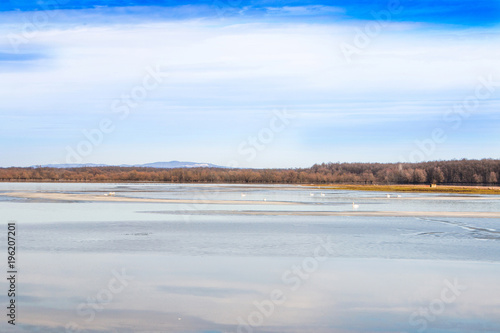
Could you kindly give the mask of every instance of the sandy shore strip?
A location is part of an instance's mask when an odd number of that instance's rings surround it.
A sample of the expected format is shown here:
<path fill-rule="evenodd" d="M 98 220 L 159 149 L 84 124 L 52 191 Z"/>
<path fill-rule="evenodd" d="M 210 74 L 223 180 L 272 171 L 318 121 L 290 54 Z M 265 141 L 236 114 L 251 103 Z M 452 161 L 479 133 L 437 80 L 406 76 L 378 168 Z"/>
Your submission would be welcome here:
<path fill-rule="evenodd" d="M 472 195 L 452 195 L 430 196 L 406 196 L 402 195 L 401 197 L 397 197 L 397 195 L 392 195 L 388 198 L 387 196 L 379 197 L 363 197 L 358 199 L 369 200 L 430 200 L 434 201 L 436 200 L 445 201 L 450 200 L 448 201 L 465 200 L 500 200 L 500 196 L 479 196 L 471 194 Z"/>
<path fill-rule="evenodd" d="M 417 193 L 436 194 L 440 193 L 445 194 L 480 195 L 500 195 L 500 186 L 475 186 L 453 185 L 440 185 L 432 186 L 421 184 L 417 185 L 409 184 L 389 185 L 357 184 L 359 185 L 351 184 L 329 184 L 331 185 L 323 184 L 300 185 L 309 188 L 315 188 L 325 190 L 338 190 L 359 191 L 395 193 Z"/>
<path fill-rule="evenodd" d="M 276 216 L 354 216 L 387 217 L 445 217 L 478 218 L 500 218 L 500 212 L 474 212 L 434 211 L 428 212 L 416 211 L 236 211 L 214 210 L 191 210 L 189 211 L 142 211 L 142 213 L 150 213 L 176 215 L 253 215 Z"/>
<path fill-rule="evenodd" d="M 164 199 L 142 198 L 136 198 L 116 196 L 81 194 L 54 192 L 10 192 L 6 193 L 0 193 L 1 196 L 5 196 L 29 199 L 38 199 L 60 201 L 83 201 L 106 202 L 132 202 L 155 203 L 176 203 L 199 204 L 232 204 L 285 205 L 290 205 L 313 204 L 317 202 L 304 202 L 245 200 L 214 200 L 192 199 Z M 459 200 L 500 200 L 500 196 L 453 195 L 431 196 L 411 196 L 403 195 L 400 197 L 393 195 L 389 199 L 385 196 L 381 197 L 359 197 L 348 199 L 356 201 L 388 200 L 437 200 L 444 201 L 448 200 L 452 201 Z M 327 202 L 319 201 L 316 203 L 329 203 Z"/>
<path fill-rule="evenodd" d="M 59 201 L 78 201 L 82 202 L 86 201 L 99 202 L 128 202 L 151 203 L 171 203 L 202 204 L 224 204 L 261 205 L 296 205 L 301 204 L 296 202 L 274 201 L 238 200 L 208 200 L 186 199 L 164 199 L 142 198 L 135 198 L 114 196 L 79 194 L 62 193 L 40 192 L 10 192 L 8 193 L 0 193 L 0 195 L 5 196 L 29 199 L 39 199 Z"/>

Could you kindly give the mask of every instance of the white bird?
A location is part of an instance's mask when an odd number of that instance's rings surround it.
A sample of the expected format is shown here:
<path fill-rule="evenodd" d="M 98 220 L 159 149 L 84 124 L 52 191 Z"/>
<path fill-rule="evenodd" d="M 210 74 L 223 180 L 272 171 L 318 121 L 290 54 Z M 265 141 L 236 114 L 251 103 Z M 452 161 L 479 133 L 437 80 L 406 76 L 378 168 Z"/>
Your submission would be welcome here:
<path fill-rule="evenodd" d="M 390 198 L 390 194 L 387 194 L 386 197 L 389 198 Z"/>
<path fill-rule="evenodd" d="M 353 209 L 355 209 L 359 208 L 359 204 L 355 204 L 353 201 L 352 205 Z"/>
<path fill-rule="evenodd" d="M 313 195 L 314 197 L 314 193 L 310 193 L 311 198 Z"/>
<path fill-rule="evenodd" d="M 264 197 L 263 201 L 267 201 L 266 197 L 265 199 Z"/>
<path fill-rule="evenodd" d="M 398 198 L 401 198 L 401 195 L 397 195 Z"/>
<path fill-rule="evenodd" d="M 247 195 L 243 193 L 242 192 L 241 196 L 244 197 Z"/>
<path fill-rule="evenodd" d="M 323 193 L 321 193 L 321 196 L 324 197 L 326 195 Z"/>
<path fill-rule="evenodd" d="M 114 196 L 115 194 L 115 192 L 109 192 L 110 197 L 111 196 Z"/>

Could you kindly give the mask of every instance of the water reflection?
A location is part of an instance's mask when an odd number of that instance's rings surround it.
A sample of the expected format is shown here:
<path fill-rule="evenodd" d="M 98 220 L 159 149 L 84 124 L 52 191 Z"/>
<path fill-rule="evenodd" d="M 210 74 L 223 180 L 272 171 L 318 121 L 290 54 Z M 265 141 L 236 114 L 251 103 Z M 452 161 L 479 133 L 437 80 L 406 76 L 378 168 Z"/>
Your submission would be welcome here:
<path fill-rule="evenodd" d="M 198 206 L 175 204 L 103 202 L 43 202 L 5 197 L 0 202 L 4 222 L 17 220 L 19 273 L 18 323 L 14 328 L 5 321 L 0 323 L 1 332 L 321 332 L 500 332 L 500 289 L 497 282 L 500 271 L 499 230 L 500 218 L 326 216 L 253 216 L 221 214 L 216 211 L 263 209 L 258 205 L 230 205 L 218 204 Z M 356 197 L 361 209 L 423 211 L 500 211 L 498 199 L 431 200 L 427 195 L 417 195 L 413 200 L 389 201 L 373 193 L 326 191 L 324 197 L 310 196 L 310 190 L 298 187 L 128 184 L 0 184 L 0 191 L 65 191 L 75 193 L 100 193 L 114 190 L 118 196 L 161 198 L 205 198 L 234 200 L 245 192 L 245 200 L 256 200 L 264 196 L 271 200 L 300 202 L 296 210 L 343 210 Z M 317 250 L 324 239 L 330 240 L 328 251 Z M 4 305 L 8 298 L 3 292 L 0 297 Z M 4 279 L 0 286 L 5 291 L 8 285 Z M 2 244 L 6 242 L 5 233 L 0 233 Z M 266 209 L 286 209 L 278 205 Z M 167 210 L 168 214 L 153 213 Z"/>
<path fill-rule="evenodd" d="M 389 332 L 418 331 L 425 316 L 416 316 L 410 323 L 410 315 L 422 308 L 427 308 L 441 296 L 447 281 L 467 287 L 452 303 L 447 304 L 435 319 L 426 321 L 430 332 L 459 332 L 466 326 L 468 331 L 497 330 L 500 326 L 498 297 L 500 290 L 496 281 L 500 273 L 500 265 L 491 263 L 440 261 L 365 259 L 329 259 L 320 263 L 317 269 L 302 279 L 291 273 L 283 279 L 284 273 L 302 265 L 304 258 L 170 256 L 157 253 L 142 255 L 107 255 L 32 253 L 23 256 L 22 288 L 23 296 L 19 301 L 22 314 L 18 331 L 64 332 L 68 323 L 86 332 L 251 332 L 365 332 L 378 331 Z M 103 296 L 116 272 L 123 272 L 128 284 L 109 299 Z M 282 302 L 269 306 L 273 289 L 283 291 Z"/>

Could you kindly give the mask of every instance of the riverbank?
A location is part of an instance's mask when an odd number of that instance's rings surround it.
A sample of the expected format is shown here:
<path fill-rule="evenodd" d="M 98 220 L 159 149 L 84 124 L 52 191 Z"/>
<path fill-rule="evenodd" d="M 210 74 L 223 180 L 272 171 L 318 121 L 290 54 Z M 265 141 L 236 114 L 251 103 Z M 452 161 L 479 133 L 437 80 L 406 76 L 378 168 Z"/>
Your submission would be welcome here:
<path fill-rule="evenodd" d="M 10 192 L 6 193 L 1 193 L 1 195 L 11 197 L 27 199 L 36 199 L 58 201 L 63 201 L 82 202 L 86 201 L 95 202 L 126 202 L 149 203 L 166 203 L 189 204 L 199 205 L 208 204 L 248 204 L 253 205 L 257 204 L 270 205 L 288 205 L 299 204 L 292 202 L 275 201 L 235 200 L 215 200 L 181 199 L 165 199 L 143 198 L 138 198 L 118 196 L 106 194 L 100 195 L 66 193 L 39 192 Z"/>
<path fill-rule="evenodd" d="M 326 185 L 320 184 L 322 185 L 307 185 L 307 186 L 324 189 L 342 190 L 365 191 L 397 192 L 406 192 L 429 193 L 439 193 L 462 194 L 481 194 L 500 195 L 500 187 L 496 186 L 483 187 L 479 186 L 453 186 L 439 185 L 435 187 L 431 187 L 428 185 L 358 185 L 334 184 Z"/>

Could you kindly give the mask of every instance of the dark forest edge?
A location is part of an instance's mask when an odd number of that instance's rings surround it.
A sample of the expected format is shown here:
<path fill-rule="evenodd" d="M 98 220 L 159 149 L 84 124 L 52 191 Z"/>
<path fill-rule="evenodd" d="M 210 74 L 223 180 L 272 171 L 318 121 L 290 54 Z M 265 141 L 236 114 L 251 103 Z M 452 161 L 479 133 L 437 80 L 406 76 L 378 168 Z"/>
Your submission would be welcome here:
<path fill-rule="evenodd" d="M 444 185 L 497 185 L 500 178 L 500 160 L 489 159 L 475 160 L 463 160 L 437 161 L 414 163 L 328 163 L 316 164 L 309 168 L 283 169 L 240 169 L 218 168 L 187 168 L 159 169 L 143 167 L 88 167 L 74 168 L 18 167 L 0 168 L 0 181 L 8 182 L 29 181 L 60 182 L 157 182 L 180 183 L 230 183 L 253 184 L 375 184 L 383 185 L 394 184 L 429 184 L 433 183 Z"/>

